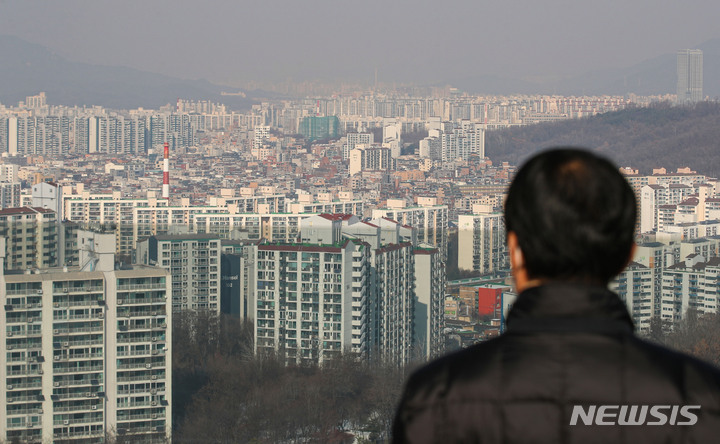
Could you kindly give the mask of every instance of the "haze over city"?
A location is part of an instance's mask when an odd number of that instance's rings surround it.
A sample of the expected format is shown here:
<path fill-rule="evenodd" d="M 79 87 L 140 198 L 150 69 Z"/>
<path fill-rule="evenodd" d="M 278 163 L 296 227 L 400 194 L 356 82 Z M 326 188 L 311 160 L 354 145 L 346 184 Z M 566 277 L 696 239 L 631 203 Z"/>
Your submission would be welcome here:
<path fill-rule="evenodd" d="M 187 79 L 203 78 L 218 83 L 240 87 L 254 81 L 323 80 L 373 81 L 376 68 L 381 81 L 422 83 L 451 82 L 479 75 L 507 76 L 530 81 L 556 79 L 595 71 L 625 67 L 684 47 L 693 47 L 720 36 L 717 27 L 720 5 L 714 0 L 670 1 L 640 1 L 574 2 L 565 0 L 496 2 L 365 1 L 361 2 L 314 0 L 300 2 L 282 1 L 257 2 L 172 0 L 106 2 L 64 1 L 5 1 L 0 4 L 0 28 L 3 32 L 47 47 L 70 60 L 105 65 L 125 66 Z"/>
<path fill-rule="evenodd" d="M 514 335 L 529 338 L 548 327 L 548 339 L 517 347 L 501 358 L 461 358 L 446 375 L 493 374 L 493 395 L 481 389 L 477 398 L 493 410 L 509 399 L 513 405 L 487 416 L 467 407 L 475 394 L 462 388 L 420 390 L 459 401 L 460 415 L 439 407 L 427 416 L 461 419 L 503 437 L 521 430 L 539 436 L 558 417 L 564 426 L 600 424 L 612 413 L 649 442 L 666 442 L 641 429 L 647 410 L 668 409 L 672 427 L 679 413 L 708 431 L 704 403 L 684 394 L 693 387 L 702 399 L 720 399 L 693 382 L 647 390 L 655 369 L 665 366 L 676 383 L 678 367 L 665 357 L 646 359 L 639 370 L 596 372 L 616 356 L 648 357 L 628 350 L 587 348 L 595 362 L 576 353 L 583 337 L 641 338 L 720 366 L 720 34 L 718 0 L 573 2 L 569 0 L 486 2 L 280 0 L 22 1 L 0 0 L 0 382 L 0 442 L 77 444 L 245 442 L 403 443 L 403 417 L 427 418 L 406 411 L 420 365 L 446 362 Z M 516 387 L 547 389 L 560 382 L 558 402 L 534 392 L 527 398 L 532 410 L 517 410 Z M 436 442 L 484 441 L 478 432 L 459 440 L 421 431 Z M 531 350 L 543 360 L 518 365 L 507 360 Z M 639 386 L 652 393 L 651 401 L 625 397 Z M 530 181 L 538 158 L 551 169 Z M 582 384 L 561 382 L 575 371 L 590 381 Z M 639 375 L 641 382 L 614 382 L 621 375 Z M 555 257 L 560 249 L 572 250 L 570 263 Z M 677 393 L 697 415 L 675 405 Z M 559 347 L 561 335 L 572 342 L 572 352 Z M 529 372 L 514 383 L 512 367 Z M 545 246 L 522 243 L 536 235 Z M 484 371 L 503 361 L 502 371 Z"/>

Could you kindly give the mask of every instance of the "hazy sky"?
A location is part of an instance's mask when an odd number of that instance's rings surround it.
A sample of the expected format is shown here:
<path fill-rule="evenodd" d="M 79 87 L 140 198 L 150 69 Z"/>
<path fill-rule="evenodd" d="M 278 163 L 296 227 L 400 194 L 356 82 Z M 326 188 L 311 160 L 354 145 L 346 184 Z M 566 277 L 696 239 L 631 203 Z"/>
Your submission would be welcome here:
<path fill-rule="evenodd" d="M 14 35 L 49 48 L 73 60 L 108 65 L 120 65 L 186 78 L 204 78 L 218 82 L 233 83 L 248 80 L 352 79 L 370 81 L 377 67 L 380 81 L 419 82 L 449 81 L 481 74 L 507 75 L 520 78 L 541 78 L 578 74 L 598 69 L 626 67 L 643 60 L 720 37 L 720 1 L 716 0 L 503 0 L 414 0 L 255 0 L 0 0 L 0 33 Z"/>

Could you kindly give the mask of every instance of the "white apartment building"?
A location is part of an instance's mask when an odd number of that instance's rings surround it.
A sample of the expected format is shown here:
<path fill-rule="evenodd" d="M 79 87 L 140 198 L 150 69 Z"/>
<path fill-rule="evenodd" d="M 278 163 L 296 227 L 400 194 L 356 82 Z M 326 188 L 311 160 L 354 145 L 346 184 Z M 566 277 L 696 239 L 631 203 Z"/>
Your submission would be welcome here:
<path fill-rule="evenodd" d="M 377 208 L 372 210 L 372 219 L 387 218 L 394 220 L 403 225 L 411 226 L 417 230 L 418 241 L 438 247 L 443 255 L 443 261 L 447 256 L 447 240 L 449 223 L 448 214 L 448 206 L 438 204 L 438 199 L 434 197 L 418 197 L 415 206 L 407 206 L 405 200 L 399 199 L 388 199 L 385 208 Z"/>
<path fill-rule="evenodd" d="M 720 258 L 716 257 L 706 260 L 701 255 L 692 255 L 683 262 L 677 264 L 663 271 L 661 302 L 661 315 L 663 320 L 677 322 L 683 319 L 689 309 L 695 309 L 699 314 L 706 313 L 717 313 L 720 294 L 719 280 L 720 276 Z"/>
<path fill-rule="evenodd" d="M 332 214 L 350 214 L 359 216 L 363 215 L 365 203 L 362 199 L 355 199 L 352 192 L 347 191 L 343 192 L 339 192 L 336 197 L 331 193 L 319 193 L 315 195 L 308 193 L 298 192 L 297 200 L 288 202 L 287 212 L 295 214 L 319 214 L 323 213 Z"/>
<path fill-rule="evenodd" d="M 220 213 L 213 213 L 199 212 L 190 216 L 191 226 L 195 232 L 217 234 L 223 237 L 241 236 L 252 240 L 264 239 L 270 242 L 293 242 L 298 238 L 300 231 L 300 221 L 312 215 L 308 214 L 234 213 L 228 211 Z"/>
<path fill-rule="evenodd" d="M 444 162 L 450 162 L 459 159 L 463 159 L 467 160 L 472 155 L 478 155 L 481 159 L 485 157 L 485 131 L 482 124 L 471 122 L 467 120 L 463 120 L 457 123 L 446 122 L 445 128 L 439 135 L 441 146 L 441 160 Z"/>
<path fill-rule="evenodd" d="M 372 251 L 372 263 L 375 279 L 373 283 L 376 287 L 375 303 L 370 306 L 372 358 L 383 362 L 401 365 L 407 364 L 414 356 L 414 320 L 416 295 L 415 290 L 415 268 L 413 252 L 414 248 L 412 242 L 402 242 L 386 245 Z"/>
<path fill-rule="evenodd" d="M 32 186 L 31 194 L 32 198 L 32 206 L 48 209 L 55 212 L 58 221 L 62 221 L 63 207 L 63 201 L 62 197 L 63 187 L 51 182 L 40 182 Z"/>
<path fill-rule="evenodd" d="M 180 206 L 170 206 L 167 199 L 157 199 L 154 192 L 149 191 L 146 199 L 125 198 L 118 192 L 110 194 L 92 194 L 84 191 L 82 187 L 78 185 L 78 192 L 73 195 L 70 187 L 62 194 L 64 219 L 90 226 L 113 226 L 116 231 L 118 254 L 131 254 L 136 245 L 137 240 L 151 235 L 198 230 L 202 232 L 226 231 L 241 225 L 228 224 L 235 214 L 244 214 L 249 210 L 271 213 L 274 208 L 285 208 L 284 195 L 244 195 L 237 197 L 228 192 L 225 197 L 211 198 L 209 204 L 204 206 L 190 206 L 188 199 L 180 199 Z M 237 217 L 235 223 L 247 217 Z"/>
<path fill-rule="evenodd" d="M 679 258 L 686 258 L 697 255 L 702 257 L 703 261 L 707 261 L 714 257 L 720 256 L 720 236 L 712 236 L 710 237 L 696 238 L 684 240 L 674 245 L 679 245 Z"/>
<path fill-rule="evenodd" d="M 144 199 L 124 198 L 120 192 L 115 192 L 111 194 L 92 194 L 85 191 L 80 183 L 77 187 L 77 193 L 73 194 L 72 186 L 64 188 L 62 193 L 63 207 L 62 219 L 79 223 L 89 227 L 114 226 L 116 231 L 116 241 L 119 254 L 130 254 L 135 246 L 137 225 L 138 222 L 134 215 L 134 209 L 139 208 L 145 208 L 168 207 L 168 202 L 164 199 L 158 199 L 152 191 L 148 192 L 148 197 Z"/>
<path fill-rule="evenodd" d="M 256 300 L 253 316 L 255 320 L 255 348 L 257 353 L 276 352 L 289 363 L 321 363 L 337 354 L 350 352 L 365 356 L 368 351 L 368 317 L 367 312 L 369 277 L 369 254 L 367 246 L 360 242 L 347 240 L 340 244 L 265 244 L 257 246 L 255 260 L 257 269 Z"/>
<path fill-rule="evenodd" d="M 503 213 L 493 212 L 491 208 L 478 205 L 474 205 L 474 215 L 458 215 L 458 267 L 462 270 L 471 270 L 483 273 L 492 273 L 509 269 L 509 263 L 506 244 L 504 220 Z"/>
<path fill-rule="evenodd" d="M 418 153 L 420 157 L 429 158 L 433 160 L 442 160 L 442 142 L 440 138 L 440 131 L 431 129 L 427 137 L 419 141 Z"/>
<path fill-rule="evenodd" d="M 80 131 L 86 130 L 88 135 L 81 140 L 87 140 L 87 145 L 75 146 L 75 151 L 81 153 L 132 154 L 140 154 L 146 152 L 146 140 L 147 120 L 144 116 L 126 115 L 112 113 L 105 115 L 90 116 L 87 121 L 87 129 L 82 124 Z"/>
<path fill-rule="evenodd" d="M 414 274 L 415 278 L 414 329 L 413 340 L 415 357 L 422 358 L 428 360 L 438 357 L 444 352 L 444 338 L 442 334 L 444 327 L 444 306 L 446 279 L 445 264 L 440 250 L 436 248 L 424 248 L 418 247 L 413 250 L 415 266 Z"/>
<path fill-rule="evenodd" d="M 21 184 L 18 182 L 0 182 L 0 209 L 11 208 L 15 208 L 21 206 L 21 197 L 20 199 Z"/>
<path fill-rule="evenodd" d="M 81 235 L 85 268 L 46 268 L 23 274 L 5 274 L 0 277 L 0 374 L 3 386 L 0 395 L 0 439 L 10 441 L 69 443 L 103 442 L 108 434 L 115 433 L 146 442 L 164 442 L 171 435 L 172 421 L 170 300 L 165 296 L 170 292 L 170 280 L 166 270 L 141 266 L 120 270 L 114 270 L 114 243 L 111 237 L 86 233 Z"/>
<path fill-rule="evenodd" d="M 668 244 L 657 242 L 646 242 L 637 245 L 633 259 L 634 262 L 653 270 L 653 292 L 654 296 L 653 309 L 653 316 L 661 317 L 661 305 L 662 283 L 663 270 L 679 262 L 681 257 L 680 252 L 680 247 L 678 243 Z"/>
<path fill-rule="evenodd" d="M 286 196 L 283 194 L 277 194 L 274 186 L 261 186 L 256 189 L 247 187 L 240 188 L 237 193 L 234 189 L 220 189 L 220 196 L 213 196 L 208 198 L 207 204 L 211 207 L 226 207 L 235 206 L 236 212 L 245 213 L 256 213 L 260 212 L 275 213 L 282 213 L 286 211 Z"/>
<path fill-rule="evenodd" d="M 348 132 L 345 137 L 346 141 L 343 145 L 343 159 L 350 159 L 350 152 L 360 145 L 367 146 L 371 146 L 374 142 L 374 137 L 373 133 L 368 133 Z"/>
<path fill-rule="evenodd" d="M 645 176 L 649 179 L 644 185 L 635 187 L 639 203 L 639 228 L 641 233 L 664 230 L 669 225 L 682 223 L 697 222 L 714 219 L 720 219 L 720 200 L 713 197 L 717 183 L 707 183 L 706 176 L 684 175 L 673 175 L 669 176 Z"/>
<path fill-rule="evenodd" d="M 19 178 L 18 173 L 19 175 L 19 166 L 15 164 L 9 163 L 0 164 L 0 181 L 9 182 L 18 182 Z"/>
<path fill-rule="evenodd" d="M 161 235 L 153 236 L 138 242 L 137 261 L 143 264 L 157 266 L 169 271 L 172 279 L 172 290 L 171 294 L 172 308 L 175 312 L 186 310 L 201 311 L 207 311 L 220 314 L 220 268 L 221 244 L 220 239 L 217 235 L 209 234 L 188 234 L 186 235 Z"/>
<path fill-rule="evenodd" d="M 70 145 L 69 143 L 71 120 L 68 116 L 43 116 L 31 115 L 27 111 L 8 116 L 0 116 L 0 125 L 3 129 L 0 139 L 0 152 L 6 152 L 13 156 L 22 155 L 43 155 L 54 156 L 66 154 Z"/>
<path fill-rule="evenodd" d="M 301 243 L 267 243 L 258 245 L 255 263 L 257 268 L 256 291 L 256 351 L 279 351 L 288 362 L 321 362 L 339 351 L 357 353 L 369 359 L 402 365 L 420 357 L 425 358 L 439 354 L 444 344 L 442 336 L 445 271 L 438 249 L 418 248 L 414 230 L 389 219 L 378 219 L 367 222 L 348 214 L 322 214 L 302 220 Z"/>
<path fill-rule="evenodd" d="M 8 270 L 25 270 L 31 268 L 45 268 L 59 265 L 58 225 L 56 221 L 56 213 L 48 209 L 32 207 L 20 207 L 0 210 L 0 237 L 6 238 L 4 267 Z"/>
<path fill-rule="evenodd" d="M 368 222 L 360 221 L 356 218 L 341 217 L 342 235 L 363 241 L 370 246 L 370 291 L 368 302 L 370 358 L 373 360 L 403 365 L 418 357 L 422 348 L 415 341 L 415 306 L 417 302 L 415 270 L 416 264 L 414 253 L 417 243 L 417 231 L 413 228 L 386 218 L 373 219 Z M 439 284 L 430 277 L 429 283 L 433 284 L 422 298 L 433 301 L 444 296 L 444 290 L 438 294 Z M 429 264 L 421 260 L 417 265 L 438 266 L 434 262 Z M 432 325 L 439 325 L 443 321 L 436 319 L 431 321 Z M 434 339 L 431 332 L 430 342 Z"/>
<path fill-rule="evenodd" d="M 253 147 L 262 145 L 261 144 L 270 138 L 270 126 L 259 125 L 254 127 L 253 132 Z"/>
<path fill-rule="evenodd" d="M 609 288 L 616 293 L 625 304 L 635 324 L 636 330 L 640 332 L 648 331 L 650 328 L 650 322 L 654 314 L 655 292 L 655 270 L 639 263 L 633 262 L 609 284 Z"/>
<path fill-rule="evenodd" d="M 349 173 L 351 176 L 364 171 L 387 171 L 395 169 L 395 159 L 390 148 L 386 148 L 375 146 L 360 146 L 350 151 L 349 158 Z"/>
<path fill-rule="evenodd" d="M 720 231 L 720 220 L 706 220 L 699 222 L 691 222 L 666 225 L 663 230 L 657 233 L 657 238 L 667 238 L 678 241 L 683 240 L 690 240 L 715 236 L 717 236 Z"/>

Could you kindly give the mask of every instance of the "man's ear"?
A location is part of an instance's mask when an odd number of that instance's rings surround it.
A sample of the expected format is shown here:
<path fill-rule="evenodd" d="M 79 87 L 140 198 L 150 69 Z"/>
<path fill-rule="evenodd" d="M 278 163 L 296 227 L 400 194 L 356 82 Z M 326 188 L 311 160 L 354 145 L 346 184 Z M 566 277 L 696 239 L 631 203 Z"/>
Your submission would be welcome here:
<path fill-rule="evenodd" d="M 533 286 L 540 285 L 542 282 L 538 279 L 531 280 L 525 265 L 525 258 L 518 241 L 517 235 L 513 231 L 507 233 L 507 241 L 510 258 L 512 278 L 514 278 L 516 291 L 519 293 Z"/>
<path fill-rule="evenodd" d="M 634 241 L 631 246 L 630 252 L 625 264 L 622 269 L 621 272 L 632 262 L 636 252 L 637 248 L 637 245 Z"/>
<path fill-rule="evenodd" d="M 508 249 L 510 256 L 510 263 L 512 269 L 520 269 L 524 268 L 524 256 L 519 244 L 517 236 L 514 232 L 510 231 L 507 235 L 507 239 Z"/>

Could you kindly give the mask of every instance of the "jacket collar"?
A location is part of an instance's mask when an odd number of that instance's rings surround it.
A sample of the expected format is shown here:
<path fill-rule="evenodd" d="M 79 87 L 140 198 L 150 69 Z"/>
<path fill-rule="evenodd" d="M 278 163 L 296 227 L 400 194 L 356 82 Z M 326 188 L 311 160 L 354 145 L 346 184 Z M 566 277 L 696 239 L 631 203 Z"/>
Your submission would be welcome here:
<path fill-rule="evenodd" d="M 632 320 L 624 304 L 616 294 L 604 287 L 572 282 L 553 282 L 530 288 L 519 295 L 508 316 L 507 323 L 508 332 L 535 331 L 582 331 L 604 333 L 631 333 L 634 327 Z"/>

